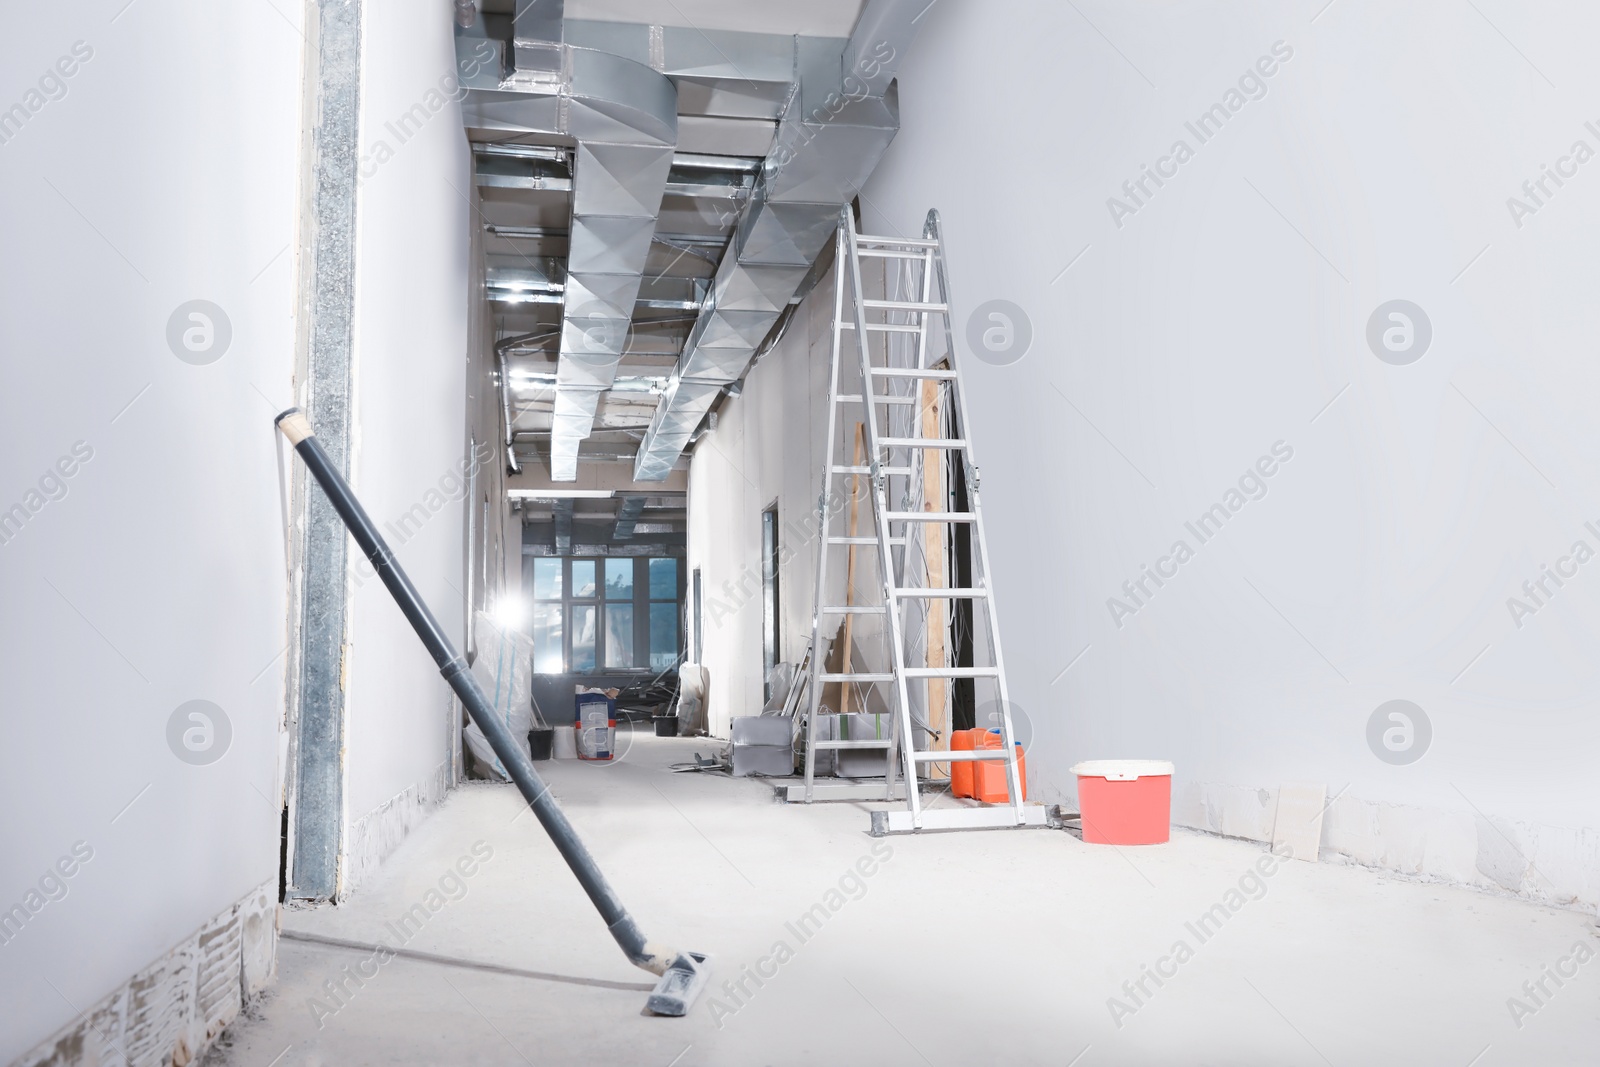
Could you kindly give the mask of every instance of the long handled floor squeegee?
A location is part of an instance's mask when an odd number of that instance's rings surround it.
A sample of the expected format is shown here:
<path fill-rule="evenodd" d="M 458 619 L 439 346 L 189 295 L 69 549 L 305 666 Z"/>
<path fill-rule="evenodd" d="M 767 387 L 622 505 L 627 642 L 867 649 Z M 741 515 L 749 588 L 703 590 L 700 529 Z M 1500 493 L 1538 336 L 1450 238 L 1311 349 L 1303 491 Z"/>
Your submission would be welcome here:
<path fill-rule="evenodd" d="M 528 758 L 521 750 L 439 625 L 345 481 L 315 437 L 309 421 L 300 408 L 292 408 L 276 417 L 275 425 L 286 436 L 327 495 L 356 542 L 373 566 L 475 723 L 476 723 L 631 962 L 660 977 L 648 1000 L 647 1008 L 658 1015 L 684 1016 L 710 980 L 705 954 L 680 952 L 647 940 L 619 899 Z"/>

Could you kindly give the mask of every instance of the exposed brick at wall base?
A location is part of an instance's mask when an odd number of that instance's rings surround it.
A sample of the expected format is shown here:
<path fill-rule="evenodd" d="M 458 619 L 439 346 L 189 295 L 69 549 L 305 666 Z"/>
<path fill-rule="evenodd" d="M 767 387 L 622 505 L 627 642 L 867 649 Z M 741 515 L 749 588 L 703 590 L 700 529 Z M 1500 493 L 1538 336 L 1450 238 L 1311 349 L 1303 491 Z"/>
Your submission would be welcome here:
<path fill-rule="evenodd" d="M 182 1067 L 197 1060 L 247 1002 L 256 997 L 275 976 L 278 923 L 276 882 L 265 884 L 211 920 L 175 948 L 83 1013 L 82 1017 L 16 1061 L 16 1067 L 99 1067 L 111 1064 L 130 1067 Z"/>
<path fill-rule="evenodd" d="M 1600 907 L 1600 831 L 1520 823 L 1500 817 L 1370 801 L 1346 793 L 1333 800 L 1322 819 L 1321 856 L 1337 856 L 1354 863 L 1457 884 L 1504 891 L 1533 902 L 1592 911 Z M 1269 842 L 1276 813 L 1277 790 L 1210 783 L 1190 783 L 1175 800 L 1174 823 L 1227 836 Z"/>
<path fill-rule="evenodd" d="M 345 872 L 340 891 L 341 899 L 353 892 L 376 871 L 381 863 L 444 799 L 449 787 L 450 762 L 446 759 L 427 779 L 414 784 L 356 821 L 350 828 Z"/>

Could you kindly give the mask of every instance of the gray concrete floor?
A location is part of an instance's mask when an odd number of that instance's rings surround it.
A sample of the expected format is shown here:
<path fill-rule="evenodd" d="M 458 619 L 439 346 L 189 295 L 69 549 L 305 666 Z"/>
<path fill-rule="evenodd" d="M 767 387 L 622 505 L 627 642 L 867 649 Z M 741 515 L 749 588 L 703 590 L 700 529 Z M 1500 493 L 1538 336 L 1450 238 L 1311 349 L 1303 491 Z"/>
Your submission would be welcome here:
<path fill-rule="evenodd" d="M 212 1067 L 613 1064 L 677 1067 L 784 1064 L 1296 1065 L 1559 1065 L 1600 1063 L 1600 959 L 1572 960 L 1575 944 L 1600 953 L 1594 917 L 1328 863 L 1266 862 L 1264 846 L 1178 831 L 1167 846 L 1117 849 L 1086 845 L 1063 831 L 993 832 L 871 839 L 865 805 L 783 806 L 767 782 L 667 771 L 708 742 L 638 736 L 620 764 L 543 763 L 557 794 L 649 937 L 714 955 L 714 986 L 687 1019 L 651 1018 L 642 1011 L 650 976 L 628 966 L 520 798 L 509 786 L 469 785 L 454 793 L 348 904 L 285 914 L 276 991 L 231 1029 L 205 1062 Z M 547 978 L 512 976 L 307 942 L 294 936 L 399 943 L 390 927 L 418 903 L 427 917 L 406 934 L 405 949 L 545 973 Z M 1237 909 L 1204 941 L 1188 926 L 1218 903 Z M 789 925 L 819 903 L 829 916 L 803 941 Z M 1559 966 L 1578 973 L 1533 993 L 1522 985 Z M 1156 965 L 1171 976 L 1157 983 L 1143 974 Z M 337 1001 L 326 993 L 327 982 L 344 983 Z M 1513 1019 L 1510 997 L 1530 1008 Z M 1258 862 L 1274 870 L 1253 880 Z"/>

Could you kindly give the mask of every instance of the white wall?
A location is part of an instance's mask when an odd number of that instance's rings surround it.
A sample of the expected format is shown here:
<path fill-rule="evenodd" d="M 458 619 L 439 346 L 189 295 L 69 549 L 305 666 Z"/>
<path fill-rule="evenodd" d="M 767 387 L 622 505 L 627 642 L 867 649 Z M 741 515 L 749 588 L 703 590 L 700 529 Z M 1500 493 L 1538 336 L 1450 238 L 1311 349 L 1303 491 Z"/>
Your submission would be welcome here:
<path fill-rule="evenodd" d="M 0 109 L 21 102 L 78 42 L 93 55 L 33 100 L 38 109 L 0 145 L 0 231 L 5 234 L 4 284 L 0 286 L 0 506 L 35 509 L 0 548 L 5 730 L 0 767 L 0 910 L 35 900 L 39 908 L 0 950 L 0 1062 L 10 1062 L 171 951 L 267 884 L 275 900 L 279 827 L 277 743 L 283 696 L 281 653 L 285 645 L 285 536 L 273 415 L 289 403 L 294 344 L 294 285 L 302 44 L 297 11 L 264 4 L 184 5 L 146 2 L 14 7 L 0 45 Z M 194 298 L 220 304 L 232 326 L 230 347 L 209 366 L 181 362 L 165 339 L 170 314 Z M 168 747 L 167 722 L 179 706 L 196 698 L 216 703 L 232 728 L 222 759 L 202 767 L 181 762 Z M 48 901 L 39 885 L 79 841 L 92 854 Z M 46 476 L 78 443 L 93 456 L 60 485 Z"/>
<path fill-rule="evenodd" d="M 1581 539 L 1600 552 L 1600 495 L 1584 465 L 1596 375 L 1587 358 L 1593 257 L 1583 240 L 1600 215 L 1583 167 L 1518 226 L 1506 201 L 1582 141 L 1600 151 L 1579 101 L 1591 73 L 1577 47 L 1595 18 L 1578 6 L 1476 11 L 1438 3 L 1397 10 L 1357 1 L 1300 13 L 1209 4 L 1162 11 L 1106 1 L 1086 6 L 942 4 L 930 13 L 901 76 L 902 131 L 862 198 L 868 231 L 917 235 L 929 206 L 942 210 L 961 332 L 979 304 L 999 298 L 1021 306 L 1034 334 L 1026 356 L 1007 366 L 965 359 L 1013 700 L 1033 737 L 1028 766 L 1035 799 L 1073 802 L 1072 763 L 1092 757 L 1167 757 L 1177 762 L 1175 817 L 1186 824 L 1253 839 L 1271 836 L 1279 785 L 1304 781 L 1328 786 L 1323 849 L 1374 865 L 1592 907 L 1600 898 L 1600 805 L 1587 764 L 1599 735 L 1586 644 L 1600 617 L 1581 571 L 1533 614 L 1514 620 L 1507 601 Z M 759 511 L 777 496 L 790 509 L 815 507 L 828 301 L 820 290 L 807 301 L 811 347 L 792 333 L 756 371 L 694 454 L 690 562 L 704 567 L 714 727 L 760 704 L 760 611 L 754 600 L 721 628 L 708 614 L 724 583 L 759 573 Z M 1365 340 L 1369 317 L 1393 298 L 1420 304 L 1432 324 L 1431 348 L 1410 366 L 1381 362 Z M 1420 705 L 1434 732 L 1423 757 L 1405 766 L 1381 761 L 1367 742 L 1369 719 L 1396 698 Z M 1217 535 L 1203 541 L 1186 528 L 1277 447 L 1280 456 Z M 783 571 L 790 659 L 803 641 L 814 553 L 807 547 Z M 1193 154 L 1133 201 L 1122 189 L 1181 140 Z M 1183 540 L 1194 554 L 1163 586 L 1123 592 Z M 1218 101 L 1238 106 L 1204 143 L 1187 126 Z M 1271 73 L 1224 97 L 1265 56 Z"/>
<path fill-rule="evenodd" d="M 741 397 L 724 401 L 716 430 L 703 436 L 693 451 L 689 477 L 687 559 L 691 595 L 693 567 L 701 567 L 705 604 L 700 614 L 705 630 L 704 659 L 710 675 L 709 728 L 714 735 L 727 736 L 731 718 L 760 712 L 763 705 L 763 648 L 761 578 L 761 513 L 776 501 L 781 525 L 779 581 L 783 659 L 798 663 L 810 638 L 816 548 L 797 532 L 815 517 L 826 424 L 827 347 L 833 305 L 831 277 L 811 293 L 780 342 L 751 370 Z"/>
<path fill-rule="evenodd" d="M 247 993 L 268 980 L 277 889 L 286 603 L 286 470 L 270 417 L 292 402 L 304 26 L 269 5 L 199 11 L 147 3 L 35 19 L 6 36 L 3 68 L 28 74 L 0 85 L 0 99 L 37 107 L 0 147 L 8 262 L 0 309 L 6 359 L 3 507 L 24 506 L 0 546 L 10 694 L 0 787 L 0 910 L 19 903 L 28 914 L 0 945 L 0 1061 L 9 1062 L 64 1027 L 80 1026 L 89 1056 L 104 1040 L 138 1058 L 198 1046 L 237 1006 L 194 997 L 217 968 L 242 968 Z M 464 637 L 469 316 L 482 314 L 471 287 L 471 173 L 457 106 L 428 93 L 451 84 L 455 61 L 448 13 L 416 0 L 366 9 L 362 147 L 371 157 L 359 196 L 353 482 L 449 633 Z M 379 582 L 361 567 L 351 610 L 344 892 L 356 887 L 448 786 L 454 717 L 448 689 Z M 225 354 L 206 366 L 179 360 L 165 336 L 173 309 L 194 298 L 220 304 L 233 333 Z M 232 732 L 223 757 L 207 766 L 184 763 L 169 749 L 168 722 L 177 706 L 195 698 L 217 703 Z M 62 87 L 50 80 L 36 101 L 24 95 L 79 40 L 79 65 Z M 420 102 L 428 117 L 404 142 L 386 126 Z M 499 500 L 494 461 L 479 471 L 480 494 Z M 59 457 L 77 454 L 70 478 L 47 478 Z M 79 848 L 65 885 L 46 876 Z M 477 531 L 498 559 L 501 525 Z M 197 942 L 201 930 L 228 929 L 229 938 Z M 152 63 L 156 54 L 184 54 L 184 64 Z"/>
<path fill-rule="evenodd" d="M 354 486 L 452 640 L 464 637 L 465 580 L 464 543 L 468 465 L 467 402 L 472 208 L 470 160 L 455 93 L 455 52 L 448 12 L 429 0 L 404 0 L 365 7 L 361 131 L 364 162 L 358 196 L 356 313 Z M 353 888 L 444 793 L 455 714 L 450 690 L 388 593 L 363 561 L 351 606 L 346 810 L 349 821 L 343 889 Z M 493 474 L 493 462 L 480 469 L 480 481 Z"/>
<path fill-rule="evenodd" d="M 1322 781 L 1334 795 L 1323 844 L 1367 862 L 1561 900 L 1600 901 L 1594 636 L 1600 625 L 1600 577 L 1590 565 L 1518 628 L 1506 602 L 1579 539 L 1599 550 L 1600 481 L 1595 478 L 1594 247 L 1600 216 L 1600 162 L 1585 166 L 1518 227 L 1506 201 L 1580 139 L 1600 150 L 1587 108 L 1600 77 L 1583 48 L 1600 27 L 1591 6 L 1366 2 L 1295 5 L 940 4 L 930 13 L 900 78 L 903 129 L 863 197 L 868 230 L 916 233 L 929 206 L 943 212 L 961 325 L 981 301 L 1010 299 L 1032 320 L 1032 350 L 1010 367 L 965 362 L 1015 702 L 1032 718 L 1031 776 L 1047 797 L 1075 792 L 1067 768 L 1078 759 L 1125 756 L 1175 759 L 1181 820 L 1246 837 L 1269 833 L 1279 784 Z M 1395 297 L 1418 303 L 1432 320 L 1432 348 L 1409 367 L 1380 362 L 1364 340 L 1369 315 Z M 1365 739 L 1369 716 L 1392 698 L 1420 704 L 1435 732 L 1425 757 L 1405 767 L 1379 761 Z M 1184 529 L 1280 440 L 1294 456 L 1205 546 Z M 1294 53 L 1207 144 L 1184 129 L 1281 40 Z M 1106 602 L 1182 538 L 1196 556 L 1118 627 Z M 1106 201 L 1183 138 L 1196 153 L 1131 216 L 1116 223 Z"/>

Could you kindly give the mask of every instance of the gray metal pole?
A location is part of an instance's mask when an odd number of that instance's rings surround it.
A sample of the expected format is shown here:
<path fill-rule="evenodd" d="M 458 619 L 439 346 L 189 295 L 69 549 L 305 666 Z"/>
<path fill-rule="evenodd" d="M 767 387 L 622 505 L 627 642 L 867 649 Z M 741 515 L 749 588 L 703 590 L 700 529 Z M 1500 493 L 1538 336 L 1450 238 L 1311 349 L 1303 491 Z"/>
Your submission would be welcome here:
<path fill-rule="evenodd" d="M 315 437 L 307 417 L 296 407 L 279 415 L 274 421 L 303 459 L 435 661 L 443 675 L 487 740 L 608 926 L 609 931 L 632 963 L 659 976 L 684 967 L 687 955 L 647 941 L 527 757 L 495 712 L 464 660 L 459 656 L 346 482 Z M 688 965 L 692 971 L 705 957 L 699 956 Z M 652 996 L 652 1010 L 659 1010 Z"/>

